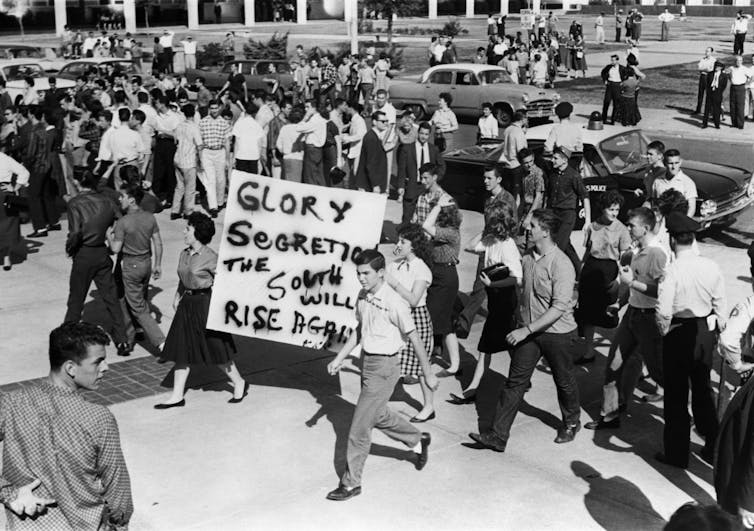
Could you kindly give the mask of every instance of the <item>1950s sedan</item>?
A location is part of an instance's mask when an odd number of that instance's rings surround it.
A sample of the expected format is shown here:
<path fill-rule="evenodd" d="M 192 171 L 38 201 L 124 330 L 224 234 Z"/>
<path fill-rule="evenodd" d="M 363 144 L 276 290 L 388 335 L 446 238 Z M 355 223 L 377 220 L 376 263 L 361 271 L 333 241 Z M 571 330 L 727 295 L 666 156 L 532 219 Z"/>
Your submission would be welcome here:
<path fill-rule="evenodd" d="M 531 85 L 515 84 L 504 68 L 497 66 L 467 63 L 456 63 L 435 66 L 428 69 L 421 75 L 418 81 L 393 80 L 390 85 L 390 101 L 398 109 L 411 109 L 418 120 L 429 118 L 436 109 L 439 94 L 445 92 L 450 93 L 453 98 L 452 108 L 460 121 L 475 121 L 480 116 L 482 103 L 487 102 L 493 104 L 495 114 L 502 127 L 509 126 L 514 110 L 525 109 L 530 120 L 540 119 L 544 121 L 549 120 L 560 97 L 554 90 L 537 88 Z"/>
<path fill-rule="evenodd" d="M 593 205 L 606 190 L 619 190 L 626 200 L 619 217 L 624 220 L 628 210 L 641 205 L 645 199 L 634 192 L 643 188 L 642 177 L 649 164 L 645 156 L 650 139 L 639 128 L 605 125 L 603 130 L 583 130 L 583 153 L 572 154 L 571 165 L 579 169 Z M 682 169 L 695 183 L 699 193 L 694 218 L 701 223 L 703 229 L 732 221 L 738 213 L 754 201 L 754 182 L 751 171 L 737 167 L 685 159 L 682 163 Z M 486 192 L 483 183 L 483 167 L 493 165 L 499 159 L 502 145 L 469 146 L 445 154 L 446 172 L 442 186 L 457 199 L 461 208 L 482 211 Z M 528 145 L 535 153 L 538 164 L 542 167 L 543 146 L 553 125 L 547 124 L 531 128 L 527 132 Z M 576 228 L 584 225 L 583 210 Z M 599 210 L 593 208 L 592 212 L 596 214 Z"/>

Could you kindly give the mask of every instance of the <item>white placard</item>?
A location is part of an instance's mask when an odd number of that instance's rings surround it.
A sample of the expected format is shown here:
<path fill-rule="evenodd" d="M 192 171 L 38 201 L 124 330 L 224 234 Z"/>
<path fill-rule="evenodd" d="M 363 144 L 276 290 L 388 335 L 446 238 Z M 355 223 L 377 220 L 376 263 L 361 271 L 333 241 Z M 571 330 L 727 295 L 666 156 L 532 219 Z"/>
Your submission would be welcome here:
<path fill-rule="evenodd" d="M 327 347 L 346 341 L 356 323 L 354 311 L 356 298 L 360 290 L 353 258 L 360 250 L 376 247 L 379 242 L 386 204 L 385 195 L 291 182 L 233 170 L 231 175 L 227 207 L 207 327 L 215 330 L 313 348 Z"/>

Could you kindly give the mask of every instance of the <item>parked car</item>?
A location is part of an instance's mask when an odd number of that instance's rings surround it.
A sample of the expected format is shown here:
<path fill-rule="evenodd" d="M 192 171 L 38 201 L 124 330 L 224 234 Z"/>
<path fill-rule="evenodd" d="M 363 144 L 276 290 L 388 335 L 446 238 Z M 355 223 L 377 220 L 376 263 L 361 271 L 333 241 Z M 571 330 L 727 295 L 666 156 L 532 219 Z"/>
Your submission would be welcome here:
<path fill-rule="evenodd" d="M 293 76 L 288 62 L 284 60 L 233 60 L 220 67 L 204 67 L 187 70 L 185 74 L 190 84 L 193 84 L 198 77 L 204 78 L 206 87 L 212 90 L 220 90 L 229 78 L 234 66 L 240 67 L 240 72 L 245 76 L 247 88 L 251 90 L 261 89 L 270 91 L 272 76 L 276 76 L 279 84 L 278 92 L 280 96 L 287 96 L 291 94 L 293 83 Z M 270 71 L 271 65 L 275 68 L 275 74 Z"/>
<path fill-rule="evenodd" d="M 570 165 L 579 168 L 593 206 L 606 190 L 618 189 L 626 200 L 618 218 L 625 220 L 628 210 L 641 205 L 645 198 L 636 194 L 634 190 L 643 189 L 642 177 L 649 164 L 645 156 L 650 139 L 638 128 L 606 124 L 602 130 L 583 130 L 583 153 L 573 153 Z M 754 201 L 754 182 L 751 171 L 731 166 L 684 159 L 681 168 L 696 184 L 698 196 L 694 218 L 701 223 L 703 229 L 730 222 L 744 209 Z M 499 158 L 502 145 L 469 146 L 445 154 L 446 173 L 441 185 L 456 198 L 461 208 L 482 212 L 486 192 L 483 183 L 483 167 L 493 165 Z M 527 138 L 530 149 L 534 151 L 537 163 L 543 168 L 543 146 L 553 124 L 547 124 L 528 129 Z M 577 228 L 584 226 L 583 210 Z M 600 210 L 593 208 L 592 212 L 596 214 Z"/>
<path fill-rule="evenodd" d="M 120 58 L 104 57 L 102 58 L 84 58 L 68 62 L 56 75 L 59 78 L 73 80 L 80 76 L 85 75 L 92 66 L 96 67 L 102 74 L 106 73 L 106 69 L 107 65 L 113 65 L 117 71 L 125 74 L 129 76 L 136 75 L 144 75 L 139 61 L 130 59 Z"/>
<path fill-rule="evenodd" d="M 459 120 L 475 122 L 481 114 L 481 103 L 488 102 L 493 104 L 495 113 L 502 127 L 509 126 L 514 110 L 525 109 L 530 120 L 537 119 L 548 121 L 553 114 L 553 110 L 560 98 L 559 93 L 549 89 L 540 89 L 531 85 L 515 84 L 504 68 L 498 66 L 467 63 L 455 63 L 430 67 L 421 75 L 418 81 L 392 79 L 390 86 L 390 101 L 396 108 L 413 110 L 418 120 L 428 119 L 436 109 L 439 93 L 449 92 L 453 98 L 452 108 Z"/>
<path fill-rule="evenodd" d="M 44 68 L 46 72 L 52 73 L 56 72 L 68 62 L 63 58 L 58 56 L 54 47 L 41 47 L 22 44 L 0 44 L 0 59 L 6 60 L 17 59 L 31 60 L 38 63 Z"/>
<path fill-rule="evenodd" d="M 21 59 L 15 59 L 13 60 L 0 60 L 0 74 L 6 82 L 6 87 L 12 101 L 15 101 L 18 96 L 23 94 L 24 88 L 24 78 L 29 77 L 34 78 L 35 88 L 41 97 L 44 97 L 45 92 L 49 89 L 49 84 L 48 79 L 49 75 L 39 63 Z M 75 82 L 65 79 L 58 79 L 56 87 L 58 89 L 66 90 L 75 87 Z"/>

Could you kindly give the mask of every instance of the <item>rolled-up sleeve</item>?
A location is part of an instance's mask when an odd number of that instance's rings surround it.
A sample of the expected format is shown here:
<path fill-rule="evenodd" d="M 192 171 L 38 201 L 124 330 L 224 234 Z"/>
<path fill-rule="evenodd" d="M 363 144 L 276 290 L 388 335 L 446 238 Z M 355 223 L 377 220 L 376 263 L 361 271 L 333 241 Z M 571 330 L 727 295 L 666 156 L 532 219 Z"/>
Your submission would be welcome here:
<path fill-rule="evenodd" d="M 661 335 L 667 335 L 673 315 L 673 306 L 675 295 L 677 281 L 675 267 L 669 266 L 666 270 L 664 276 L 658 285 L 658 294 L 656 308 L 656 322 Z"/>
<path fill-rule="evenodd" d="M 575 281 L 575 271 L 569 259 L 563 254 L 552 261 L 552 297 L 551 308 L 563 313 L 567 311 L 571 308 Z"/>

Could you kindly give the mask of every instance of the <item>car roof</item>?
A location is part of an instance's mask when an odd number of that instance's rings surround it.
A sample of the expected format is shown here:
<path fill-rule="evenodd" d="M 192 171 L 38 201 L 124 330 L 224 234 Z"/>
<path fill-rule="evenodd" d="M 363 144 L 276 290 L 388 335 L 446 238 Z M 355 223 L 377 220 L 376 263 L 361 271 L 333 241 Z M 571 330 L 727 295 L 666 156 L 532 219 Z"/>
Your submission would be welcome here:
<path fill-rule="evenodd" d="M 16 44 L 0 43 L 0 48 L 5 49 L 31 50 L 40 51 L 40 47 L 23 44 Z"/>
<path fill-rule="evenodd" d="M 65 66 L 76 63 L 82 63 L 99 64 L 111 62 L 136 62 L 132 59 L 123 58 L 103 57 L 98 58 L 83 58 L 74 60 L 69 62 Z"/>
<path fill-rule="evenodd" d="M 29 64 L 34 64 L 40 66 L 44 71 L 44 69 L 37 59 L 39 58 L 18 58 L 16 59 L 0 59 L 0 66 L 22 65 Z"/>
<path fill-rule="evenodd" d="M 582 123 L 582 141 L 584 144 L 597 145 L 606 139 L 621 133 L 632 131 L 641 131 L 641 128 L 633 126 L 611 125 L 604 125 L 602 130 L 587 129 L 587 123 Z M 547 140 L 551 130 L 555 124 L 549 123 L 533 127 L 527 129 L 526 136 L 527 140 L 539 140 L 543 141 Z"/>
<path fill-rule="evenodd" d="M 507 72 L 505 69 L 499 66 L 473 63 L 453 63 L 451 64 L 447 64 L 437 65 L 426 70 L 425 69 L 424 75 L 437 71 L 450 70 L 458 70 L 460 69 L 477 73 L 484 71 L 500 71 Z"/>

